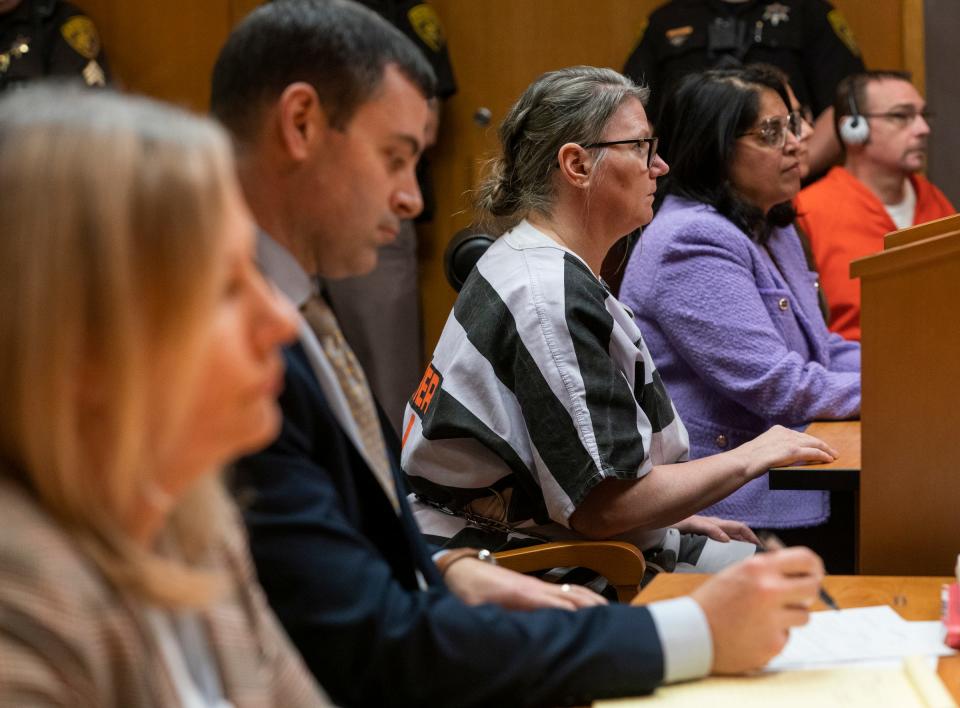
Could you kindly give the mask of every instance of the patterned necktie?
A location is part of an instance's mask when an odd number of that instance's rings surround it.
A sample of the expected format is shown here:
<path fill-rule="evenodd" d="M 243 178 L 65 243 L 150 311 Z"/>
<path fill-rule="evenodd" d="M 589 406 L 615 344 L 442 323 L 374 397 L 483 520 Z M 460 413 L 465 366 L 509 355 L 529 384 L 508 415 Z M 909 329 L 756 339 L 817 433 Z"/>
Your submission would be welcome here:
<path fill-rule="evenodd" d="M 398 495 L 395 482 L 386 453 L 385 443 L 371 390 L 361 366 L 345 339 L 333 313 L 326 301 L 317 295 L 313 295 L 299 308 L 318 339 L 325 354 L 333 369 L 359 431 L 366 458 L 375 476 L 395 509 L 399 510 Z"/>

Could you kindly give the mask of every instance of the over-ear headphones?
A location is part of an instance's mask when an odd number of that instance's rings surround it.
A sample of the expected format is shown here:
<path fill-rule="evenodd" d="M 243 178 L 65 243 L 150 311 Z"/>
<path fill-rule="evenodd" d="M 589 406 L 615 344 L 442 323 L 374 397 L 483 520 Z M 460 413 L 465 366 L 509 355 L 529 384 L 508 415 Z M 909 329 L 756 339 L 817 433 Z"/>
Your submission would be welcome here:
<path fill-rule="evenodd" d="M 848 95 L 850 110 L 850 115 L 842 117 L 839 123 L 839 129 L 840 137 L 846 145 L 862 145 L 868 141 L 870 134 L 870 128 L 867 119 L 860 113 L 856 101 L 856 83 L 851 83 Z"/>

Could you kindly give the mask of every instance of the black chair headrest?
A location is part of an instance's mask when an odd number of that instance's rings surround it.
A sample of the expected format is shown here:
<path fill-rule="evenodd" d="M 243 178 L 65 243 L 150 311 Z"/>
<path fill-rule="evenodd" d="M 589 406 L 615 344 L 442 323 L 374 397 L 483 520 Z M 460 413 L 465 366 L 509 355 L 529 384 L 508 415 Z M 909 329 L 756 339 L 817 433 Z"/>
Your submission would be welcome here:
<path fill-rule="evenodd" d="M 456 233 L 451 239 L 444 253 L 444 267 L 447 280 L 454 290 L 459 292 L 468 276 L 478 261 L 495 239 L 490 235 L 477 231 L 476 227 L 468 227 Z"/>

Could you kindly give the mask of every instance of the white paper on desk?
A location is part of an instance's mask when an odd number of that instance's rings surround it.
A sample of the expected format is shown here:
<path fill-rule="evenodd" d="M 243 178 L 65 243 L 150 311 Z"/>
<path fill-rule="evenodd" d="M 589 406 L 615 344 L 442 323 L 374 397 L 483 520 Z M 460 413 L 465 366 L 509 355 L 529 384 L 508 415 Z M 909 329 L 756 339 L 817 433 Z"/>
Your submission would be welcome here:
<path fill-rule="evenodd" d="M 911 656 L 938 656 L 954 654 L 952 650 L 943 644 L 941 622 L 910 622 L 903 619 L 889 606 L 868 607 L 811 613 L 810 622 L 805 626 L 791 629 L 790 638 L 783 651 L 768 663 L 766 671 L 816 669 L 855 662 L 874 662 L 894 659 L 898 660 Z"/>

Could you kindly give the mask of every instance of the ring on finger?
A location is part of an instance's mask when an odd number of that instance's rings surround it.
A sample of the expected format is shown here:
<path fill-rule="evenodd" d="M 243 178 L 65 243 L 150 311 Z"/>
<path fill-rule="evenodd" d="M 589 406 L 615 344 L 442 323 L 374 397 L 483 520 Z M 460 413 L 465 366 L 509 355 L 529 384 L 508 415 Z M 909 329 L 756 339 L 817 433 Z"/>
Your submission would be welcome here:
<path fill-rule="evenodd" d="M 567 593 L 571 592 L 572 589 L 570 584 L 566 583 L 565 583 L 561 585 L 560 590 L 563 593 Z"/>

